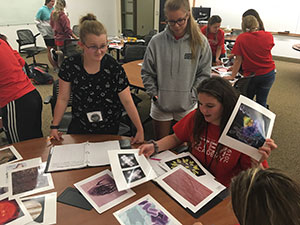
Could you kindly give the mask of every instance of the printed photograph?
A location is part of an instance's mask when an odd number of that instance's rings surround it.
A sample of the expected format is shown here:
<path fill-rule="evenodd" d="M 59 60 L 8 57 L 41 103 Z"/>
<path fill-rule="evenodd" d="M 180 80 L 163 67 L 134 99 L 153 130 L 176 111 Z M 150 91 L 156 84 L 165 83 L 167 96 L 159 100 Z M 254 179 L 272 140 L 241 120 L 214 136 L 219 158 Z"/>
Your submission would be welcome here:
<path fill-rule="evenodd" d="M 6 163 L 17 160 L 17 158 L 14 154 L 10 148 L 5 148 L 1 150 L 0 153 L 0 165 Z"/>
<path fill-rule="evenodd" d="M 127 193 L 127 191 L 124 191 L 118 192 L 115 182 L 112 177 L 107 174 L 104 175 L 88 182 L 80 186 L 85 193 L 89 195 L 89 196 L 96 204 L 99 207 L 110 202 L 115 199 Z"/>
<path fill-rule="evenodd" d="M 208 188 L 200 183 L 182 169 L 181 168 L 176 171 L 172 173 L 168 176 L 163 179 L 164 182 L 180 195 L 194 206 L 196 206 L 200 203 L 211 194 L 214 192 Z"/>
<path fill-rule="evenodd" d="M 180 224 L 175 218 L 154 199 L 150 195 L 146 195 L 146 196 L 133 203 L 126 207 L 114 213 L 114 215 L 122 225 L 142 224 L 153 225 L 171 225 Z"/>
<path fill-rule="evenodd" d="M 268 129 L 269 129 L 270 119 L 263 114 L 252 108 L 242 103 L 241 103 L 240 107 L 227 133 L 227 135 L 242 142 L 255 148 L 259 148 L 264 144 Z"/>
<path fill-rule="evenodd" d="M 139 165 L 134 155 L 135 154 L 118 154 L 120 164 L 122 169 L 133 167 Z"/>
<path fill-rule="evenodd" d="M 22 201 L 33 220 L 34 221 L 38 223 L 42 223 L 44 222 L 45 204 L 45 197 L 43 196 L 44 197 L 35 198 L 31 199 L 23 200 Z"/>
<path fill-rule="evenodd" d="M 145 175 L 142 169 L 140 168 L 142 167 L 138 167 L 133 169 L 128 170 L 124 170 L 123 173 L 123 174 L 125 178 L 127 183 L 131 183 L 141 179 L 145 177 Z"/>
<path fill-rule="evenodd" d="M 5 199 L 1 201 L 0 202 L 0 207 L 1 211 L 0 220 L 0 224 L 8 224 L 13 221 L 16 220 L 21 217 L 25 215 L 24 214 L 21 209 L 19 205 L 16 201 L 17 200 L 11 200 Z"/>
<path fill-rule="evenodd" d="M 194 174 L 197 176 L 201 176 L 206 174 L 205 173 L 198 165 L 191 156 L 186 156 L 179 158 L 165 162 L 166 165 L 171 169 L 175 168 L 179 165 L 181 165 L 189 170 Z"/>

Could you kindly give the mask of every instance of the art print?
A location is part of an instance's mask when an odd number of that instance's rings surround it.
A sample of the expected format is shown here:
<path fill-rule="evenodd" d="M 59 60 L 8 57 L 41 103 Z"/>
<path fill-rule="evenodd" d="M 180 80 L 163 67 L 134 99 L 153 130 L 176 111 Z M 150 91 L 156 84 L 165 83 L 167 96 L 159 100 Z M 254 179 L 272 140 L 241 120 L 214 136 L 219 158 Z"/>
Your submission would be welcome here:
<path fill-rule="evenodd" d="M 75 184 L 75 186 L 84 196 L 97 211 L 98 213 L 102 213 L 118 204 L 135 195 L 135 193 L 131 190 L 118 191 L 114 180 L 112 174 L 109 170 L 106 170 L 86 179 Z"/>
<path fill-rule="evenodd" d="M 0 165 L 7 163 L 11 163 L 22 159 L 22 157 L 15 148 L 15 147 L 11 145 L 12 146 L 5 147 L 0 149 Z"/>
<path fill-rule="evenodd" d="M 122 169 L 126 168 L 135 167 L 133 166 L 138 166 L 138 163 L 134 155 L 135 154 L 118 154 L 119 159 L 120 163 Z"/>
<path fill-rule="evenodd" d="M 114 215 L 118 221 L 122 225 L 143 224 L 152 225 L 175 225 L 182 224 L 174 217 L 161 205 L 153 198 L 149 195 L 147 195 L 142 198 L 120 210 L 114 213 Z"/>
<path fill-rule="evenodd" d="M 133 169 L 127 170 L 123 170 L 123 173 L 125 178 L 127 182 L 127 183 L 131 183 L 141 179 L 146 177 L 145 176 L 145 175 L 142 169 L 140 168 L 142 167 L 138 167 Z"/>
<path fill-rule="evenodd" d="M 29 214 L 22 202 L 18 199 L 13 199 L 11 200 L 5 199 L 0 201 L 0 207 L 1 211 L 0 218 L 0 224 L 3 225 L 11 225 L 26 224 L 32 221 L 32 219 Z"/>
<path fill-rule="evenodd" d="M 39 166 L 35 166 L 16 169 L 8 173 L 9 179 L 9 199 L 32 194 L 40 192 L 54 188 L 53 182 L 52 179 L 51 174 L 45 174 L 44 171 L 45 167 L 45 163 L 44 163 Z"/>
<path fill-rule="evenodd" d="M 275 114 L 270 111 L 264 107 L 253 101 L 241 95 L 238 100 L 230 118 L 220 138 L 219 142 L 227 146 L 242 152 L 246 154 L 259 161 L 262 155 L 258 152 L 258 148 L 262 146 L 265 142 L 265 139 L 270 137 L 274 123 L 275 118 Z"/>
<path fill-rule="evenodd" d="M 156 179 L 157 183 L 164 189 L 185 208 L 188 208 L 195 213 L 203 207 L 219 193 L 226 187 L 219 183 L 209 176 L 204 176 L 198 177 L 191 172 L 191 171 L 180 165 Z"/>
<path fill-rule="evenodd" d="M 54 193 L 45 194 L 37 196 L 29 197 L 20 199 L 29 213 L 33 220 L 31 223 L 27 224 L 28 225 L 40 224 L 42 225 L 55 224 L 56 222 L 56 196 L 57 196 L 56 192 L 52 192 Z"/>

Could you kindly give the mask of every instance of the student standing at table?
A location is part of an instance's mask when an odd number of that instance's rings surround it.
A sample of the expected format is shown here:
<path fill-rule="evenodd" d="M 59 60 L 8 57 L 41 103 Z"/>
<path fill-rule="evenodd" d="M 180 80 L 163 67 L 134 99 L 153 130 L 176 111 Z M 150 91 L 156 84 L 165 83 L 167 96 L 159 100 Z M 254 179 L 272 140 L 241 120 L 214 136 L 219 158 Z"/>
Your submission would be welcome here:
<path fill-rule="evenodd" d="M 242 16 L 243 18 L 249 15 L 250 15 L 254 16 L 257 20 L 259 24 L 258 30 L 262 30 L 265 31 L 264 25 L 263 22 L 260 17 L 257 11 L 253 9 L 248 9 L 248 10 L 244 12 Z"/>
<path fill-rule="evenodd" d="M 2 112 L 3 124 L 7 138 L 9 143 L 13 143 L 35 138 L 43 137 L 41 126 L 42 99 L 39 93 L 32 84 L 30 80 L 23 70 L 25 63 L 24 59 L 20 56 L 18 52 L 12 49 L 6 41 L 6 37 L 0 34 L 0 107 Z"/>
<path fill-rule="evenodd" d="M 50 63 L 53 67 L 56 72 L 57 70 L 57 64 L 53 60 L 50 53 L 51 49 L 51 48 L 55 48 L 55 45 L 53 33 L 50 23 L 50 19 L 51 13 L 54 9 L 53 7 L 55 3 L 55 0 L 45 0 L 45 4 L 39 9 L 36 15 L 36 20 L 35 18 L 36 25 L 39 31 L 43 37 L 45 43 L 47 47 L 47 53 L 48 59 Z"/>
<path fill-rule="evenodd" d="M 207 40 L 200 31 L 197 24 L 191 14 L 190 9 L 190 5 L 188 0 L 167 0 L 164 9 L 167 25 L 166 29 L 152 38 L 147 48 L 144 58 L 141 74 L 146 91 L 152 98 L 150 115 L 153 120 L 153 125 L 156 139 L 159 139 L 169 134 L 171 124 L 172 120 L 178 121 L 191 111 L 196 108 L 197 99 L 196 92 L 196 88 L 203 79 L 209 77 L 211 72 L 211 51 Z"/>
<path fill-rule="evenodd" d="M 140 153 L 148 157 L 155 153 L 176 147 L 185 142 L 191 143 L 191 153 L 199 160 L 201 164 L 215 176 L 216 180 L 226 186 L 229 186 L 231 178 L 236 175 L 241 171 L 260 164 L 263 168 L 268 166 L 265 160 L 269 157 L 271 150 L 277 147 L 272 139 L 267 139 L 265 145 L 257 150 L 262 154 L 261 163 L 251 159 L 250 157 L 236 150 L 218 143 L 218 141 L 226 125 L 238 98 L 236 91 L 229 82 L 219 77 L 214 77 L 204 80 L 197 88 L 199 107 L 190 113 L 177 123 L 173 128 L 174 134 L 165 137 L 161 140 L 140 146 Z"/>
<path fill-rule="evenodd" d="M 234 46 L 232 52 L 236 57 L 232 70 L 232 75 L 224 77 L 226 79 L 234 79 L 237 74 L 240 67 L 242 64 L 243 74 L 245 76 L 249 76 L 253 74 L 256 75 L 250 80 L 247 92 L 247 97 L 253 99 L 256 95 L 256 102 L 257 102 L 267 108 L 267 98 L 270 90 L 275 79 L 275 64 L 272 58 L 271 51 L 274 45 L 274 42 L 272 34 L 268 32 L 262 30 L 258 30 L 259 26 L 257 19 L 253 16 L 249 15 L 242 19 L 242 27 L 243 33 L 238 36 Z"/>
<path fill-rule="evenodd" d="M 80 46 L 84 53 L 69 57 L 63 61 L 59 73 L 59 93 L 54 112 L 54 117 L 51 127 L 51 135 L 60 141 L 60 135 L 58 132 L 59 124 L 68 104 L 71 91 L 73 96 L 72 103 L 72 119 L 68 129 L 68 134 L 117 134 L 118 132 L 123 106 L 137 129 L 136 137 L 132 140 L 132 143 L 144 141 L 144 137 L 143 128 L 136 108 L 132 99 L 127 78 L 124 70 L 115 59 L 106 53 L 108 45 L 107 40 L 107 33 L 104 27 L 96 18 L 93 14 L 88 14 L 80 19 Z"/>
<path fill-rule="evenodd" d="M 213 15 L 213 16 L 209 18 L 208 23 L 207 25 L 202 27 L 201 29 L 202 33 L 206 36 L 210 45 L 212 52 L 212 60 L 213 64 L 219 65 L 223 65 L 220 59 L 221 58 L 225 57 L 224 36 L 224 31 L 220 28 L 222 20 L 220 16 L 216 15 Z"/>
<path fill-rule="evenodd" d="M 55 7 L 55 8 L 52 13 L 50 19 L 50 24 L 54 32 L 55 44 L 57 47 L 58 52 L 56 52 L 58 56 L 58 66 L 60 67 L 64 57 L 62 51 L 64 47 L 64 41 L 72 37 L 75 39 L 79 39 L 78 38 L 73 32 L 70 26 L 70 21 L 64 11 L 66 4 L 65 0 L 57 0 Z"/>

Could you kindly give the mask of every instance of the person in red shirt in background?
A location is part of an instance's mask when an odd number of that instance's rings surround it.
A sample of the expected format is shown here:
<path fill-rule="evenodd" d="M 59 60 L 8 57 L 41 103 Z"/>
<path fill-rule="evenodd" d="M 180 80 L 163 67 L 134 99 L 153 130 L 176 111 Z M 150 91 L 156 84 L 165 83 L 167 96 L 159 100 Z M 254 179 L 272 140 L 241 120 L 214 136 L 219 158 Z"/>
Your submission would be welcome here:
<path fill-rule="evenodd" d="M 219 59 L 225 57 L 224 37 L 224 31 L 220 28 L 222 20 L 219 15 L 214 15 L 208 19 L 208 25 L 202 27 L 201 29 L 202 33 L 206 36 L 209 42 L 212 52 L 213 59 L 212 60 L 213 64 L 220 65 L 222 64 L 221 60 Z"/>
<path fill-rule="evenodd" d="M 42 99 L 39 93 L 32 84 L 30 80 L 23 70 L 25 63 L 24 59 L 20 56 L 18 52 L 12 49 L 6 41 L 6 37 L 0 34 L 0 109 L 2 113 L 3 125 L 5 129 L 6 135 L 9 143 L 13 143 L 43 136 L 41 128 Z"/>
<path fill-rule="evenodd" d="M 79 38 L 75 35 L 70 27 L 70 21 L 64 11 L 66 4 L 65 0 L 57 0 L 56 3 L 55 8 L 51 14 L 50 20 L 50 24 L 54 32 L 55 43 L 58 49 L 57 53 L 58 55 L 58 66 L 60 67 L 63 60 L 63 52 L 62 52 L 64 45 L 64 41 L 72 37 L 77 40 Z"/>
<path fill-rule="evenodd" d="M 275 79 L 275 64 L 272 58 L 271 51 L 274 45 L 273 37 L 271 33 L 262 30 L 258 30 L 259 26 L 257 19 L 254 16 L 250 15 L 242 18 L 242 27 L 243 33 L 238 36 L 232 51 L 232 53 L 236 56 L 232 70 L 232 75 L 224 77 L 226 79 L 234 79 L 237 74 L 240 67 L 242 64 L 243 74 L 245 76 L 249 76 L 254 74 L 255 76 L 250 80 L 247 92 L 247 98 L 253 99 L 256 95 L 256 102 L 257 102 L 267 108 L 267 98 L 270 90 Z"/>
<path fill-rule="evenodd" d="M 233 86 L 227 81 L 220 77 L 213 77 L 203 81 L 197 89 L 199 105 L 197 109 L 191 112 L 178 122 L 173 128 L 174 134 L 165 137 L 156 142 L 152 141 L 152 144 L 145 144 L 140 146 L 139 154 L 143 154 L 148 157 L 155 153 L 176 147 L 185 142 L 191 143 L 191 152 L 200 162 L 204 167 L 214 175 L 217 181 L 228 187 L 232 178 L 242 171 L 254 166 L 269 167 L 265 160 L 269 157 L 271 150 L 277 147 L 272 139 L 266 139 L 264 146 L 260 147 L 258 151 L 263 155 L 259 163 L 246 155 L 236 150 L 218 143 L 220 137 L 235 106 L 238 96 Z"/>

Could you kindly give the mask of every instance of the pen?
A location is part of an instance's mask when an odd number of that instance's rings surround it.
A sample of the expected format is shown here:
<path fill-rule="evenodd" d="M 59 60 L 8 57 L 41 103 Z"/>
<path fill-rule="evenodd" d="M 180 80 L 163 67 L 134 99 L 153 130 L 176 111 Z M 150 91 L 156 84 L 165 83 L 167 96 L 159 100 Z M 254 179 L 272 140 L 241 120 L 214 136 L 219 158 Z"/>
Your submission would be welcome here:
<path fill-rule="evenodd" d="M 161 161 L 161 159 L 155 158 L 149 158 L 152 160 Z"/>
<path fill-rule="evenodd" d="M 49 136 L 46 141 L 47 142 L 55 138 L 53 137 L 55 136 Z"/>

